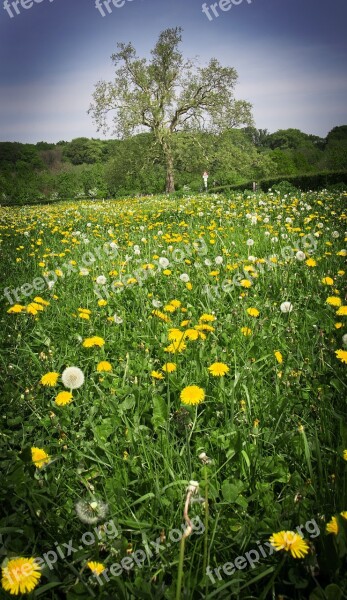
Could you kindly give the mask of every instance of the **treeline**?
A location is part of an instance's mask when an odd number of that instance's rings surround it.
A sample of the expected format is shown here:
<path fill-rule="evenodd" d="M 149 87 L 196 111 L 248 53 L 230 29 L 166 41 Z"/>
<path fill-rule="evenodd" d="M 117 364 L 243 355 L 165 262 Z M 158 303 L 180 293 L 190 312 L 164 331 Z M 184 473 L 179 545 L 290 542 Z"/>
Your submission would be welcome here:
<path fill-rule="evenodd" d="M 151 134 L 142 134 L 123 140 L 108 140 L 77 138 L 69 142 L 27 144 L 0 142 L 0 203 L 21 203 L 68 198 L 101 198 L 148 193 L 160 193 L 164 190 L 166 171 L 162 155 Z M 325 138 L 307 134 L 295 129 L 280 130 L 271 134 L 266 130 L 251 128 L 230 130 L 218 135 L 207 133 L 178 133 L 174 137 L 176 189 L 200 190 L 202 186 L 202 174 L 206 169 L 209 173 L 209 188 L 241 184 L 245 182 L 281 178 L 285 179 L 306 175 L 347 170 L 347 125 L 333 128 Z"/>

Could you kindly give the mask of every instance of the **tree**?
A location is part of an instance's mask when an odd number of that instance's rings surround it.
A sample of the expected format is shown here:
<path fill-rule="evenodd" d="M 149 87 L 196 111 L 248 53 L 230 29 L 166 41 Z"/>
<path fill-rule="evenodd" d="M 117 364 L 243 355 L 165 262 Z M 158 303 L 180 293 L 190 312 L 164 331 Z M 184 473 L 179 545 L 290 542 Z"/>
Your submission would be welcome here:
<path fill-rule="evenodd" d="M 64 155 L 70 160 L 72 164 L 76 165 L 85 164 L 93 164 L 100 161 L 102 151 L 101 147 L 103 143 L 99 140 L 90 139 L 83 137 L 72 139 L 72 141 L 64 148 Z"/>
<path fill-rule="evenodd" d="M 153 134 L 155 142 L 160 148 L 166 163 L 166 189 L 168 193 L 174 191 L 174 157 L 172 140 L 175 133 L 181 131 L 211 131 L 216 133 L 224 129 L 245 125 L 252 125 L 251 106 L 248 102 L 234 99 L 234 89 L 237 79 L 237 73 L 234 68 L 224 67 L 213 57 L 206 67 L 199 67 L 191 60 L 184 60 L 179 47 L 181 40 L 181 28 L 171 28 L 162 32 L 153 50 L 151 61 L 138 57 L 132 44 L 118 43 L 119 52 L 111 57 L 115 67 L 119 65 L 113 82 L 101 81 L 97 83 L 89 111 L 98 127 L 105 133 L 108 129 L 108 113 L 113 113 L 113 133 L 119 137 L 127 137 L 149 129 Z"/>
<path fill-rule="evenodd" d="M 269 134 L 267 129 L 257 129 L 254 127 L 246 127 L 244 130 L 245 133 L 256 147 L 266 147 L 266 140 Z"/>

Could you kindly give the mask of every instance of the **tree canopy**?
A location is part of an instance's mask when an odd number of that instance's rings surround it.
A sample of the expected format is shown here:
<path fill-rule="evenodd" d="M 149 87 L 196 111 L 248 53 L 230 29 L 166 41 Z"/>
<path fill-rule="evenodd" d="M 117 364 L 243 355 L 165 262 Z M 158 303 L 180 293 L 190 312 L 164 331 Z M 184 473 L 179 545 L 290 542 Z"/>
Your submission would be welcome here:
<path fill-rule="evenodd" d="M 173 134 L 185 131 L 196 132 L 206 131 L 217 133 L 230 128 L 253 124 L 250 102 L 234 99 L 234 88 L 238 77 L 235 68 L 222 66 L 217 59 L 212 58 L 206 67 L 198 66 L 192 59 L 185 60 L 179 48 L 182 39 L 180 27 L 163 30 L 151 54 L 153 59 L 139 58 L 132 44 L 118 43 L 119 52 L 112 55 L 112 61 L 117 68 L 114 81 L 110 82 L 101 81 L 97 83 L 89 111 L 96 123 L 99 130 L 106 132 L 111 128 L 114 135 L 124 138 L 148 130 L 152 132 L 156 143 L 160 148 L 166 163 L 166 192 L 174 191 L 174 169 Z M 108 121 L 112 112 L 112 126 Z"/>

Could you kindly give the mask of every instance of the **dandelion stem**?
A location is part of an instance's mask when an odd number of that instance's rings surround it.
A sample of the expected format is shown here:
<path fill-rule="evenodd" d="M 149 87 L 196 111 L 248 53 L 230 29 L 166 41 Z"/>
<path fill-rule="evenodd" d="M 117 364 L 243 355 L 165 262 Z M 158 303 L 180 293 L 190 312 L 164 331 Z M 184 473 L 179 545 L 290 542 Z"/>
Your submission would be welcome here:
<path fill-rule="evenodd" d="M 203 575 L 205 575 L 207 567 L 208 559 L 208 523 L 209 515 L 208 492 L 208 472 L 206 466 L 204 470 L 205 480 L 205 516 L 204 523 L 205 527 L 204 538 L 204 545 L 203 568 Z M 208 579 L 206 576 L 206 583 L 205 594 L 207 597 L 208 589 Z"/>
<path fill-rule="evenodd" d="M 176 594 L 176 600 L 180 600 L 182 583 L 183 571 L 184 556 L 185 550 L 185 542 L 186 538 L 190 536 L 192 531 L 192 523 L 189 517 L 188 513 L 191 497 L 193 495 L 194 491 L 188 488 L 188 492 L 186 498 L 184 510 L 184 518 L 187 524 L 187 527 L 184 532 L 181 539 L 180 544 L 180 549 L 179 560 L 177 581 Z"/>

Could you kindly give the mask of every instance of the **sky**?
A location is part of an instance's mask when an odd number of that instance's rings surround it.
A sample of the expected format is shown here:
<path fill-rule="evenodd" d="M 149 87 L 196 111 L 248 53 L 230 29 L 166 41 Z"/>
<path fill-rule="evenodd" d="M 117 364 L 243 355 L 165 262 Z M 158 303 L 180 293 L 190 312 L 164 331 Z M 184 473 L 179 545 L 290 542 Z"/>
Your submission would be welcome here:
<path fill-rule="evenodd" d="M 101 80 L 112 80 L 114 70 L 110 56 L 117 51 L 117 42 L 132 42 L 139 56 L 149 56 L 160 32 L 169 27 L 182 26 L 183 32 L 182 51 L 185 57 L 197 57 L 203 66 L 214 56 L 224 65 L 234 67 L 239 75 L 234 97 L 252 102 L 255 127 L 273 132 L 279 129 L 295 128 L 323 137 L 335 126 L 347 124 L 347 38 L 346 34 L 347 0 L 231 0 L 230 9 L 223 12 L 229 0 L 207 0 L 205 14 L 202 10 L 202 0 L 108 0 L 109 12 L 105 0 L 99 0 L 100 8 L 96 8 L 96 0 L 0 0 L 0 140 L 33 143 L 41 141 L 54 142 L 81 137 L 104 138 L 87 113 L 96 83 Z"/>

